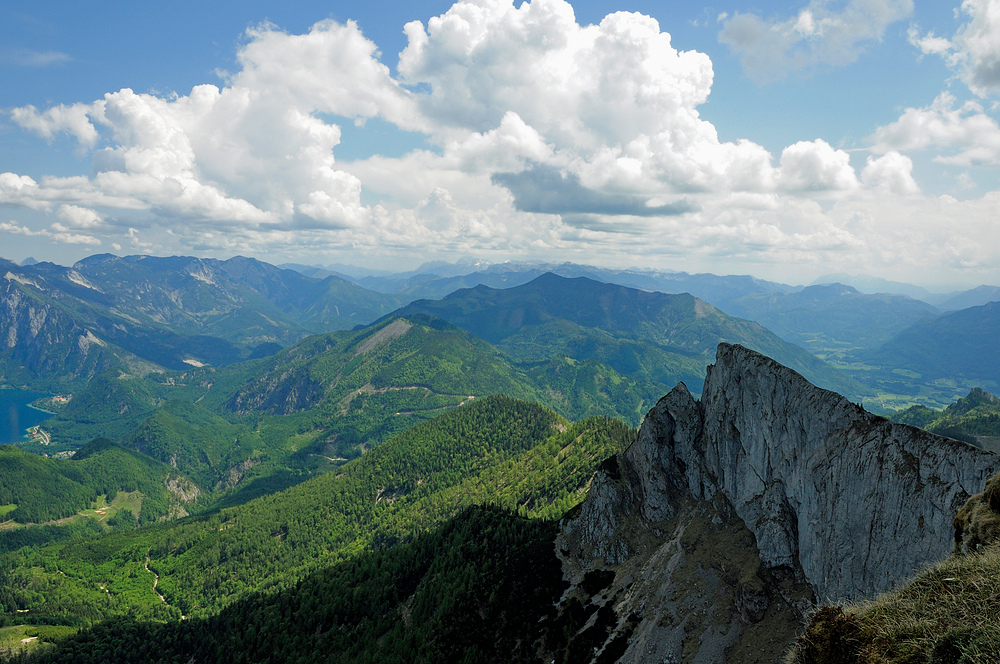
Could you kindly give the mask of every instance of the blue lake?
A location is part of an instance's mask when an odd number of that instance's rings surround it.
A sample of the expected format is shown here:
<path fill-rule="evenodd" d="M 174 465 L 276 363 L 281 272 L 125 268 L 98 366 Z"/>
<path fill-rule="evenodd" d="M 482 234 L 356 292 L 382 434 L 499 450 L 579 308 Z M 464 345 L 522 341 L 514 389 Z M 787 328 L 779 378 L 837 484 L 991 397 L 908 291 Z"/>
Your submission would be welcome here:
<path fill-rule="evenodd" d="M 26 440 L 26 430 L 30 427 L 34 426 L 51 417 L 49 413 L 30 407 L 28 404 L 35 400 L 48 395 L 44 393 L 13 389 L 0 389 L 0 444 L 12 444 Z"/>

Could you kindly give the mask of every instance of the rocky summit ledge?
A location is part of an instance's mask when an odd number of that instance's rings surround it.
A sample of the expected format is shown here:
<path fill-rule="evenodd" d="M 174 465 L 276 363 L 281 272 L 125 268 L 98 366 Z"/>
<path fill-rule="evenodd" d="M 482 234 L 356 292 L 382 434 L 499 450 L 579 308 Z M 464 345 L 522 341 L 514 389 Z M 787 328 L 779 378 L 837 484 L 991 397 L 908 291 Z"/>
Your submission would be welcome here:
<path fill-rule="evenodd" d="M 700 403 L 680 383 L 649 412 L 633 446 L 601 468 L 581 509 L 565 521 L 557 543 L 571 595 L 588 573 L 614 571 L 614 582 L 596 599 L 612 606 L 617 617 L 604 644 L 595 650 L 595 660 L 632 662 L 775 661 L 802 625 L 802 616 L 814 602 L 873 597 L 952 552 L 954 513 L 1000 468 L 1000 457 L 975 447 L 875 416 L 840 395 L 815 387 L 799 374 L 758 353 L 736 345 L 719 344 L 715 364 L 709 367 Z"/>

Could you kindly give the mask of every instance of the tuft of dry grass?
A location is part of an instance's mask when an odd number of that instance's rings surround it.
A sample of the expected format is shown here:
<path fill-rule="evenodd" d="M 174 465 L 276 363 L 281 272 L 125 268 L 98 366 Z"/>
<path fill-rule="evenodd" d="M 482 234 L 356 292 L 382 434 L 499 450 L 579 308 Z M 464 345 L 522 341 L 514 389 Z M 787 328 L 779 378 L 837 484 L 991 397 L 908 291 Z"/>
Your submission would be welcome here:
<path fill-rule="evenodd" d="M 808 629 L 786 658 L 787 664 L 840 664 L 845 661 L 863 664 L 971 664 L 1000 662 L 1000 543 L 993 543 L 972 554 L 957 555 L 922 573 L 906 586 L 868 602 L 846 607 L 823 607 L 815 613 Z"/>
<path fill-rule="evenodd" d="M 861 624 L 867 645 L 862 649 L 860 661 L 873 663 L 922 662 L 1000 662 L 1000 544 L 994 543 L 979 549 L 976 553 L 953 556 L 935 567 L 922 573 L 904 588 L 882 596 L 873 601 L 850 609 Z"/>
<path fill-rule="evenodd" d="M 956 552 L 946 560 L 920 574 L 905 586 L 867 602 L 841 607 L 822 607 L 815 612 L 806 631 L 786 657 L 786 664 L 841 664 L 847 662 L 862 664 L 975 664 L 1000 663 L 1000 474 L 988 480 L 984 492 L 971 497 L 956 515 Z"/>

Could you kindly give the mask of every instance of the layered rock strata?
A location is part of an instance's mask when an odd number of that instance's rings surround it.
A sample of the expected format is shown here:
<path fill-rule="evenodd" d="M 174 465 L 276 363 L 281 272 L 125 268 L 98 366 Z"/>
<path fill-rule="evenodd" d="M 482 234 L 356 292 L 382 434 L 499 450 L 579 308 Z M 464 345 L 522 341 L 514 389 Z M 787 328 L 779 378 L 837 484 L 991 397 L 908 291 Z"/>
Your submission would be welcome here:
<path fill-rule="evenodd" d="M 618 622 L 610 621 L 605 640 L 595 639 L 594 661 L 669 662 L 775 661 L 800 627 L 802 614 L 813 602 L 868 597 L 888 589 L 951 552 L 954 514 L 1000 466 L 998 456 L 966 444 L 876 417 L 837 394 L 815 387 L 795 372 L 755 352 L 736 345 L 720 344 L 715 365 L 709 367 L 700 402 L 680 383 L 649 412 L 633 446 L 601 467 L 580 510 L 565 521 L 557 546 L 570 587 L 562 602 L 578 597 L 597 607 L 612 606 Z M 580 584 L 597 570 L 614 571 L 614 580 L 597 595 L 582 596 Z"/>

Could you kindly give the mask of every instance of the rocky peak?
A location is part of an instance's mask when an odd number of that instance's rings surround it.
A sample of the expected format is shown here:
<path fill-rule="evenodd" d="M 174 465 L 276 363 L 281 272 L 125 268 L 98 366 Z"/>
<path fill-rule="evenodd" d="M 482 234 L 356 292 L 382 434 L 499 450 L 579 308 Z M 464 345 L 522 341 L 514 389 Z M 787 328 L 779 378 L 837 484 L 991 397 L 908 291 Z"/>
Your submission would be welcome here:
<path fill-rule="evenodd" d="M 998 467 L 997 457 L 972 446 L 874 416 L 838 395 L 815 387 L 794 372 L 758 354 L 737 346 L 720 345 L 715 366 L 710 366 L 703 398 L 706 471 L 756 536 L 762 559 L 772 567 L 797 562 L 820 598 L 833 599 L 875 595 L 950 552 L 952 516 Z"/>
<path fill-rule="evenodd" d="M 566 576 L 571 582 L 594 569 L 616 569 L 616 582 L 607 592 L 622 620 L 615 630 L 630 629 L 631 644 L 619 661 L 639 661 L 653 651 L 670 661 L 722 661 L 720 653 L 759 652 L 760 657 L 740 661 L 765 661 L 785 646 L 777 642 L 799 628 L 798 619 L 812 600 L 870 597 L 889 588 L 952 551 L 954 514 L 1000 466 L 997 456 L 966 444 L 875 416 L 836 393 L 817 388 L 799 374 L 758 353 L 736 345 L 719 344 L 715 363 L 708 370 L 700 403 L 680 384 L 649 411 L 634 445 L 600 470 L 578 515 L 565 522 L 559 544 Z M 697 611 L 717 617 L 712 625 L 691 628 Z M 697 602 L 684 589 L 698 583 Z M 765 648 L 758 647 L 763 634 L 771 634 Z"/>

